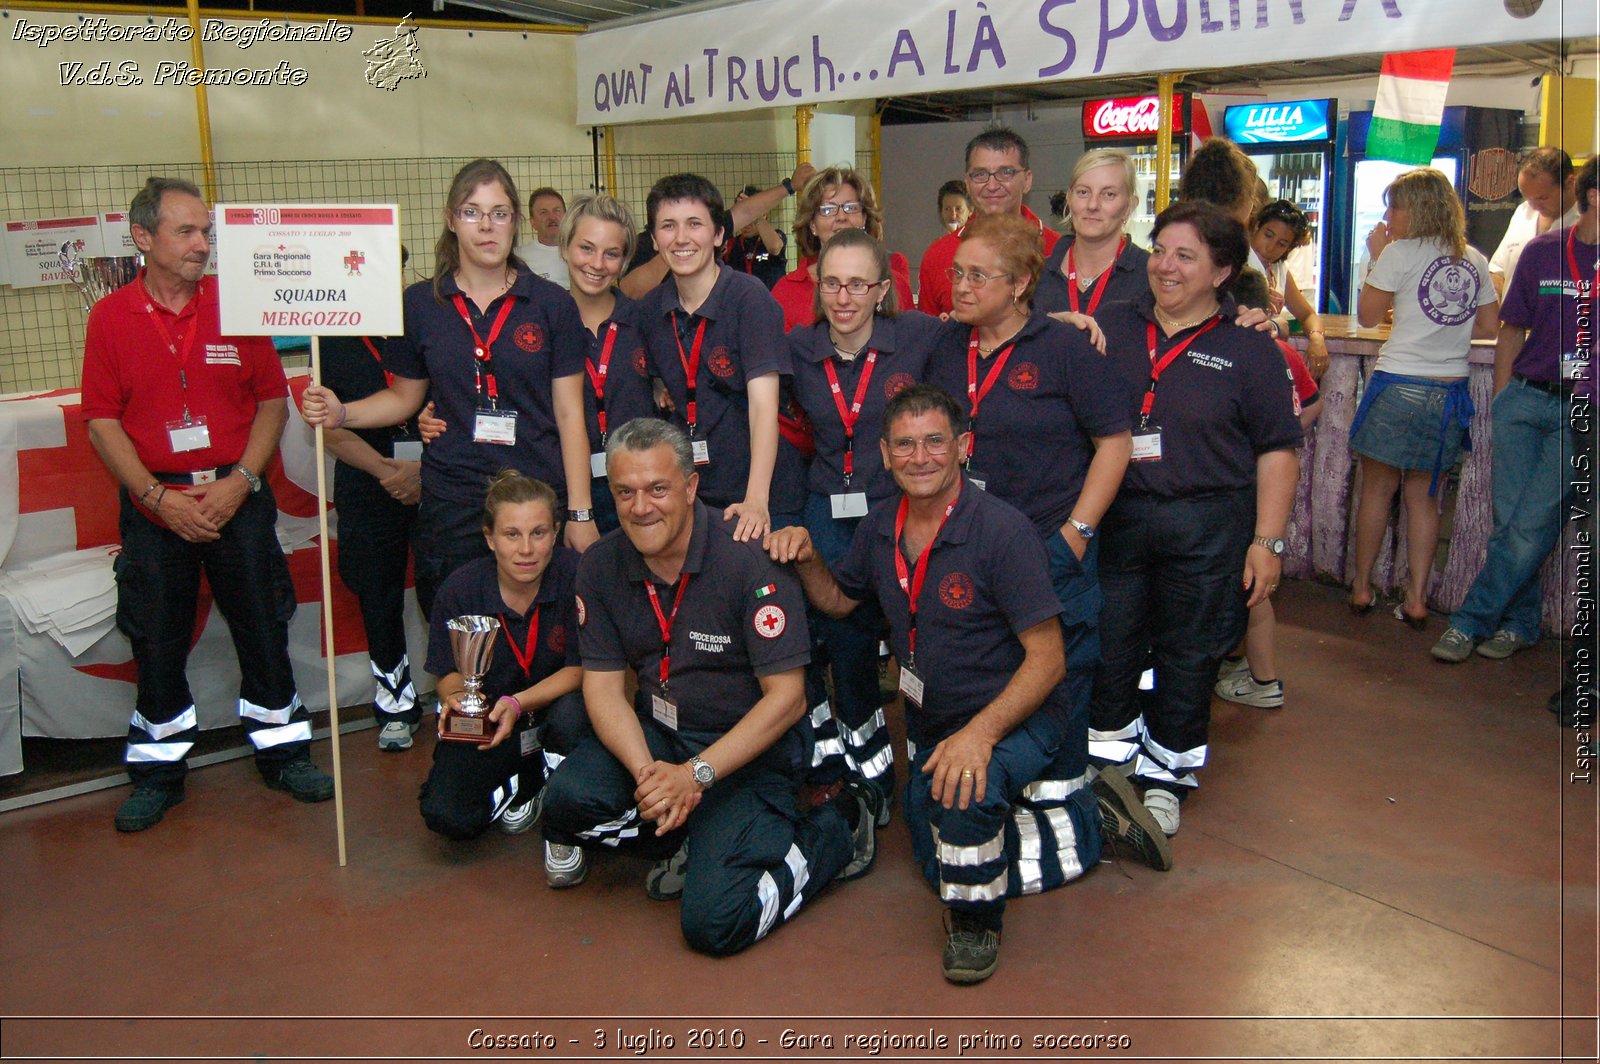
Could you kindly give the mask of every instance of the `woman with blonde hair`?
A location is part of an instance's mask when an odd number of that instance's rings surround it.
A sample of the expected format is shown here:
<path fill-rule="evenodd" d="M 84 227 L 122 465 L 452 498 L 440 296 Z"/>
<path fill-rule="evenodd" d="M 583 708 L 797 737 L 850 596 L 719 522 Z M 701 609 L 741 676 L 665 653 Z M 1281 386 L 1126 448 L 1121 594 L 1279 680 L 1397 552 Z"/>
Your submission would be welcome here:
<path fill-rule="evenodd" d="M 832 166 L 817 172 L 798 194 L 793 232 L 801 255 L 798 266 L 775 284 L 771 292 L 783 308 L 785 331 L 814 323 L 817 280 L 816 262 L 822 246 L 835 233 L 847 228 L 864 229 L 876 240 L 882 241 L 882 214 L 868 176 L 850 167 Z M 898 252 L 890 255 L 892 282 L 901 307 L 913 307 L 908 260 Z"/>
<path fill-rule="evenodd" d="M 1483 255 L 1466 244 L 1464 210 L 1449 181 L 1438 170 L 1418 169 L 1400 175 L 1385 191 L 1385 218 L 1366 238 L 1373 263 L 1358 298 L 1358 320 L 1363 327 L 1377 326 L 1393 307 L 1393 325 L 1351 425 L 1351 446 L 1361 459 L 1362 484 L 1356 517 L 1356 545 L 1349 607 L 1360 616 L 1372 611 L 1377 599 L 1370 580 L 1396 491 L 1402 493 L 1408 536 L 1406 592 L 1394 616 L 1421 631 L 1429 619 L 1426 600 L 1437 543 L 1440 516 L 1436 499 L 1441 476 L 1456 463 L 1474 408 L 1466 385 L 1471 339 L 1496 336 L 1498 302 Z"/>
<path fill-rule="evenodd" d="M 1137 173 L 1130 155 L 1117 149 L 1095 149 L 1084 154 L 1075 165 L 1065 204 L 1070 230 L 1046 258 L 1033 305 L 1046 313 L 1072 312 L 1093 316 L 1103 302 L 1129 302 L 1148 290 L 1146 275 L 1149 253 L 1131 242 L 1123 230 L 1137 200 Z"/>

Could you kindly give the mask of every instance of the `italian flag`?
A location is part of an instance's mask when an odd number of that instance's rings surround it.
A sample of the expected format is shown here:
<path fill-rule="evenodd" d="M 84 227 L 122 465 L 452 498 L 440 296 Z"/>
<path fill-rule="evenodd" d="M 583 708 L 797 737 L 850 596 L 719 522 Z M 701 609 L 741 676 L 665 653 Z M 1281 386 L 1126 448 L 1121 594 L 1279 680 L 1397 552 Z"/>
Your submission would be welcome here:
<path fill-rule="evenodd" d="M 1437 49 L 1387 55 L 1383 58 L 1378 90 L 1367 145 L 1367 157 L 1420 166 L 1429 165 L 1436 150 L 1455 49 Z"/>

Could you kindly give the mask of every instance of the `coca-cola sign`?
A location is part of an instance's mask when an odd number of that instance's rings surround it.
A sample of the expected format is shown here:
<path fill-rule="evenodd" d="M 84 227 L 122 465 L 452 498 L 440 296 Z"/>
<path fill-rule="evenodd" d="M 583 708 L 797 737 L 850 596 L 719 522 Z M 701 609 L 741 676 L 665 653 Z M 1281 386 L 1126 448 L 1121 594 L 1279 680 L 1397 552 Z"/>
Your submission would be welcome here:
<path fill-rule="evenodd" d="M 1113 98 L 1087 101 L 1082 108 L 1083 133 L 1086 138 L 1126 137 L 1156 137 L 1160 123 L 1160 98 L 1157 94 L 1148 96 Z M 1189 99 L 1183 94 L 1174 94 L 1175 108 L 1174 132 L 1184 132 Z"/>

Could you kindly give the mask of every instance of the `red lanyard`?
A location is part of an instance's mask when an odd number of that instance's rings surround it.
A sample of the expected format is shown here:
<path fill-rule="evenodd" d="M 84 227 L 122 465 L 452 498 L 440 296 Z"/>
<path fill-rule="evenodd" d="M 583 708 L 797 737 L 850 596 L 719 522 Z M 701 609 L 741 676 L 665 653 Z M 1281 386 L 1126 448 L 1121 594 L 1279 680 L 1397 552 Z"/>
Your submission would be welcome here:
<path fill-rule="evenodd" d="M 373 342 L 371 338 L 363 336 L 362 341 L 380 367 L 382 367 L 382 358 L 379 349 Z M 383 371 L 387 386 L 392 388 L 396 376 L 385 368 Z"/>
<path fill-rule="evenodd" d="M 526 680 L 531 683 L 533 679 L 531 671 L 537 649 L 539 625 L 539 611 L 540 607 L 536 605 L 530 621 L 525 648 L 519 648 L 516 642 L 510 635 L 510 628 L 503 612 L 499 615 L 502 627 L 507 633 L 507 641 L 519 666 L 522 670 Z"/>
<path fill-rule="evenodd" d="M 607 434 L 607 422 L 604 396 L 609 366 L 618 329 L 617 322 L 611 322 L 608 326 L 600 357 L 598 368 L 592 360 L 586 359 L 585 364 L 588 377 L 595 395 L 596 411 L 601 447 L 605 445 Z"/>
<path fill-rule="evenodd" d="M 678 326 L 677 313 L 674 309 L 671 313 L 675 340 L 686 380 L 686 394 L 685 413 L 690 437 L 694 438 L 697 421 L 696 395 L 697 391 L 697 379 L 703 341 L 708 321 L 702 318 L 697 326 L 691 347 L 691 354 L 685 356 Z"/>
<path fill-rule="evenodd" d="M 847 411 L 834 359 L 830 357 L 824 364 L 832 396 L 844 427 L 846 444 L 843 460 L 843 470 L 847 487 L 853 472 L 853 437 L 877 358 L 877 350 L 869 350 L 851 403 Z"/>
<path fill-rule="evenodd" d="M 1575 225 L 1569 231 L 1569 236 L 1566 243 L 1566 254 L 1573 278 L 1579 289 L 1578 294 L 1580 300 L 1587 298 L 1592 299 L 1597 291 L 1600 291 L 1600 259 L 1597 259 L 1595 276 L 1590 280 L 1587 295 L 1584 290 L 1584 280 L 1580 272 L 1576 256 L 1577 234 L 1577 229 Z"/>
<path fill-rule="evenodd" d="M 474 340 L 475 371 L 477 383 L 477 392 L 480 397 L 484 394 L 485 376 L 487 380 L 487 393 L 492 407 L 498 408 L 498 391 L 493 366 L 492 349 L 513 306 L 514 298 L 509 296 L 505 297 L 500 310 L 493 323 L 487 342 L 480 337 L 469 313 L 464 295 L 458 294 L 453 297 L 455 305 Z"/>
<path fill-rule="evenodd" d="M 909 499 L 902 496 L 897 512 L 894 530 L 894 559 L 897 578 L 900 588 L 908 595 L 909 623 L 908 643 L 910 654 L 909 664 L 915 668 L 915 649 L 917 625 L 917 605 L 924 582 L 932 548 L 959 499 L 959 482 L 956 497 L 947 506 L 940 524 L 919 556 L 912 571 L 908 574 L 908 568 L 900 544 L 909 509 Z"/>
<path fill-rule="evenodd" d="M 187 399 L 186 367 L 200 328 L 198 305 L 181 353 L 156 308 L 153 298 L 150 298 L 146 289 L 147 302 L 145 308 L 152 322 L 166 345 L 177 361 L 181 387 L 184 418 L 185 425 L 191 422 Z M 204 279 L 196 284 L 194 299 L 199 299 L 200 288 Z"/>
<path fill-rule="evenodd" d="M 672 627 L 690 580 L 690 574 L 686 572 L 681 575 L 671 614 L 667 615 L 663 613 L 653 580 L 647 576 L 645 582 L 646 590 L 662 636 L 662 656 L 659 672 L 660 686 L 664 692 L 668 686 L 670 667 L 670 641 Z"/>
<path fill-rule="evenodd" d="M 979 330 L 975 327 L 971 333 L 968 352 L 967 396 L 969 401 L 968 431 L 971 435 L 968 451 L 968 462 L 975 451 L 976 439 L 976 424 L 980 403 L 992 389 L 1015 347 L 1014 340 L 997 354 L 992 355 L 993 363 L 980 388 L 978 384 L 977 373 L 979 338 Z"/>
<path fill-rule="evenodd" d="M 1214 316 L 1185 340 L 1177 344 L 1157 361 L 1157 326 L 1153 322 L 1147 324 L 1147 344 L 1151 365 L 1149 385 L 1141 405 L 1141 430 L 1146 427 L 1152 410 L 1158 381 L 1162 372 L 1174 361 L 1185 352 L 1194 341 L 1217 325 L 1221 319 L 1219 314 Z"/>
<path fill-rule="evenodd" d="M 1116 263 L 1126 246 L 1127 240 L 1125 236 L 1120 241 L 1112 261 L 1101 274 L 1095 285 L 1089 301 L 1087 313 L 1091 315 L 1095 313 Z M 1069 247 L 1066 258 L 1069 301 L 1071 312 L 1080 313 L 1080 297 L 1075 264 L 1074 247 Z"/>

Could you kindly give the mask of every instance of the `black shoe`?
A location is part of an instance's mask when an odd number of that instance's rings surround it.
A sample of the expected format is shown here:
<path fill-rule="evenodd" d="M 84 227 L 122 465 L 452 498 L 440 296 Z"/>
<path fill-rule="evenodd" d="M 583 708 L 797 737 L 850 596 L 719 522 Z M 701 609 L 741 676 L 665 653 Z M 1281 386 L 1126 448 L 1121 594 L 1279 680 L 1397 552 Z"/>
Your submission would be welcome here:
<path fill-rule="evenodd" d="M 844 790 L 833 799 L 852 830 L 852 858 L 836 876 L 835 881 L 849 881 L 865 875 L 870 869 L 875 859 L 875 837 L 880 807 L 884 803 L 875 786 L 862 780 L 852 778 L 846 781 Z"/>
<path fill-rule="evenodd" d="M 169 786 L 152 783 L 138 783 L 131 795 L 118 807 L 114 823 L 117 831 L 130 833 L 146 830 L 161 821 L 167 809 L 182 802 L 185 796 L 183 785 Z"/>
<path fill-rule="evenodd" d="M 973 984 L 988 978 L 997 968 L 1000 943 L 1000 933 L 984 926 L 968 915 L 955 910 L 946 910 L 945 920 L 947 941 L 943 956 L 943 974 L 948 981 L 959 984 Z"/>
<path fill-rule="evenodd" d="M 272 789 L 286 791 L 295 799 L 302 802 L 313 803 L 325 801 L 333 797 L 333 782 L 330 776 L 322 772 L 308 759 L 298 759 L 286 763 L 280 770 L 266 776 L 267 786 Z"/>
<path fill-rule="evenodd" d="M 1133 855 L 1156 870 L 1167 871 L 1173 866 L 1169 840 L 1138 796 L 1132 784 L 1115 768 L 1108 768 L 1097 774 L 1092 786 L 1102 818 L 1102 838 L 1112 853 Z"/>

